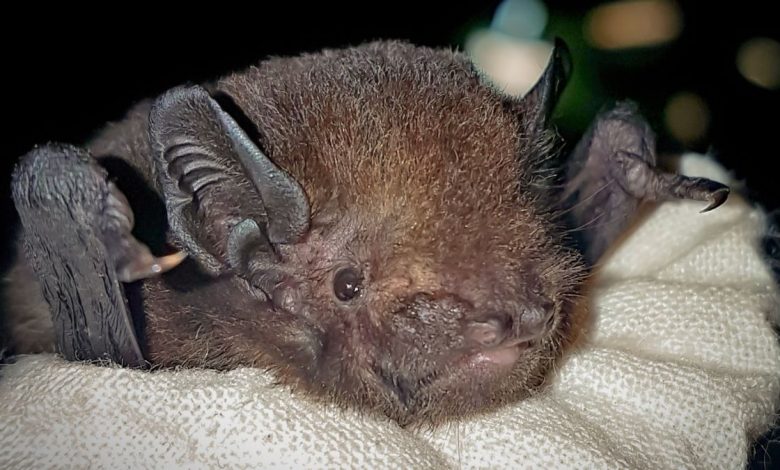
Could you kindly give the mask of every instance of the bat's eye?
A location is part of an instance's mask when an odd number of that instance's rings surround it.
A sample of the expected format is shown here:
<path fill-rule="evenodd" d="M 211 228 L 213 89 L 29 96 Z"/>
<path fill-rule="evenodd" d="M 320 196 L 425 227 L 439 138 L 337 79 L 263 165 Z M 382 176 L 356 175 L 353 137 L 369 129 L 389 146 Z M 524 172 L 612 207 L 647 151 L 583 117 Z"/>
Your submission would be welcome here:
<path fill-rule="evenodd" d="M 348 267 L 340 270 L 335 274 L 333 282 L 334 288 L 334 292 L 337 298 L 342 301 L 348 301 L 353 299 L 361 293 L 362 289 L 362 277 L 360 272 L 354 268 Z"/>

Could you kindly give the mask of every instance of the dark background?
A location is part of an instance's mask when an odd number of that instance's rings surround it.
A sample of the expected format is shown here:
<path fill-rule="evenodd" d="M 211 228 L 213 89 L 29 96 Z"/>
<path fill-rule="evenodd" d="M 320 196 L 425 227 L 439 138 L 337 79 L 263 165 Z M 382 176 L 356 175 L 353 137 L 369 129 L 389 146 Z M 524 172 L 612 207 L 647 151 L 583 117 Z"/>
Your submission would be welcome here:
<path fill-rule="evenodd" d="M 394 2 L 368 2 L 359 7 L 312 6 L 290 1 L 270 8 L 185 9 L 165 12 L 154 9 L 112 7 L 112 13 L 95 11 L 79 16 L 69 12 L 8 13 L 2 33 L 5 128 L 0 166 L 3 221 L 0 237 L 6 241 L 14 219 L 8 189 L 8 176 L 16 159 L 35 144 L 52 140 L 80 143 L 108 120 L 119 119 L 130 104 L 180 83 L 208 79 L 254 63 L 268 55 L 285 55 L 383 38 L 402 38 L 424 45 L 461 46 L 469 30 L 489 23 L 499 1 L 455 2 Z M 753 198 L 771 209 L 780 207 L 780 195 L 772 166 L 779 153 L 776 149 L 778 93 L 752 85 L 740 75 L 734 62 L 739 45 L 754 36 L 779 36 L 772 3 L 749 0 L 733 3 L 681 2 L 685 26 L 679 38 L 666 46 L 619 52 L 604 52 L 589 48 L 582 38 L 582 20 L 588 10 L 600 1 L 547 1 L 551 16 L 546 36 L 560 35 L 573 47 L 575 71 L 582 85 L 564 95 L 561 129 L 564 136 L 574 136 L 607 98 L 628 98 L 636 100 L 661 136 L 662 149 L 680 150 L 679 144 L 665 134 L 662 111 L 671 96 L 680 91 L 694 91 L 706 101 L 711 113 L 708 135 L 686 147 L 693 150 L 711 151 L 739 177 L 745 179 Z"/>
<path fill-rule="evenodd" d="M 119 119 L 131 103 L 183 82 L 208 79 L 252 64 L 268 55 L 286 55 L 328 47 L 352 45 L 371 39 L 398 38 L 433 46 L 461 46 L 471 28 L 488 25 L 500 1 L 466 2 L 418 2 L 365 2 L 358 6 L 306 5 L 295 1 L 269 7 L 265 1 L 239 7 L 220 3 L 165 12 L 159 9 L 111 5 L 110 11 L 96 8 L 88 12 L 57 12 L 41 6 L 34 12 L 6 11 L 2 31 L 4 96 L 3 156 L 0 160 L 0 197 L 1 207 L 0 242 L 4 246 L 0 269 L 9 259 L 8 241 L 15 225 L 8 184 L 14 162 L 35 144 L 49 141 L 82 142 L 107 121 Z M 683 90 L 698 93 L 710 109 L 710 125 L 706 136 L 684 147 L 696 151 L 710 151 L 748 185 L 751 197 L 769 209 L 780 207 L 774 162 L 778 157 L 778 93 L 752 85 L 739 74 L 735 60 L 738 48 L 745 40 L 758 36 L 779 37 L 773 2 L 744 1 L 738 2 L 681 2 L 685 29 L 675 41 L 664 46 L 619 52 L 592 50 L 583 40 L 582 21 L 587 11 L 601 1 L 547 1 L 551 17 L 545 36 L 559 35 L 572 45 L 575 70 L 585 85 L 564 95 L 561 129 L 564 136 L 575 136 L 605 99 L 634 98 L 660 135 L 662 149 L 677 150 L 684 148 L 665 132 L 662 113 L 671 95 Z M 758 458 L 757 469 L 780 464 L 780 455 L 769 461 Z M 760 447 L 773 446 L 764 440 Z"/>

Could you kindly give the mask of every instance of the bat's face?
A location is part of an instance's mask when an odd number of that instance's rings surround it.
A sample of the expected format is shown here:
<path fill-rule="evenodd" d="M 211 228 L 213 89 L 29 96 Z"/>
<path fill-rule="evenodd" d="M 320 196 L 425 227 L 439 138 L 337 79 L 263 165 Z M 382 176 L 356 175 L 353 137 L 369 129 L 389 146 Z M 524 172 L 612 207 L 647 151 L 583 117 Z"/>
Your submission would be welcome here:
<path fill-rule="evenodd" d="M 278 245 L 281 275 L 269 292 L 276 309 L 307 323 L 305 355 L 295 364 L 302 380 L 315 390 L 323 389 L 340 400 L 378 408 L 400 420 L 461 414 L 521 396 L 541 379 L 562 338 L 566 311 L 581 271 L 576 257 L 564 251 L 534 186 L 541 176 L 534 174 L 546 138 L 525 127 L 523 117 L 464 66 L 439 53 L 414 72 L 401 70 L 403 60 L 387 60 L 372 71 L 361 58 L 335 57 L 329 60 L 342 67 L 328 66 L 323 58 L 301 66 L 318 86 L 282 89 L 262 86 L 273 78 L 274 68 L 250 77 L 257 88 L 249 97 L 235 81 L 225 80 L 220 88 L 232 96 L 266 138 L 263 149 L 302 185 L 311 208 L 310 229 L 294 243 Z M 343 69 L 346 76 L 325 73 Z"/>
<path fill-rule="evenodd" d="M 521 397 L 541 381 L 565 337 L 568 310 L 583 272 L 579 257 L 564 248 L 543 196 L 540 166 L 548 139 L 532 112 L 539 103 L 511 102 L 485 85 L 462 58 L 439 51 L 384 46 L 289 61 L 279 60 L 245 74 L 227 77 L 217 85 L 218 92 L 227 95 L 257 130 L 259 145 L 290 181 L 285 194 L 298 217 L 268 205 L 278 196 L 257 193 L 249 184 L 202 184 L 187 179 L 189 160 L 177 167 L 176 159 L 192 158 L 175 145 L 164 157 L 183 174 L 176 174 L 179 191 L 203 191 L 196 200 L 205 219 L 219 222 L 193 237 L 202 246 L 216 239 L 212 257 L 230 266 L 243 293 L 220 309 L 254 319 L 220 334 L 231 339 L 250 362 L 275 366 L 285 380 L 338 402 L 381 411 L 402 423 L 461 416 Z"/>
<path fill-rule="evenodd" d="M 421 158 L 435 160 L 441 174 L 392 182 L 390 187 L 376 183 L 375 192 L 361 197 L 350 193 L 346 186 L 337 186 L 332 206 L 325 208 L 302 242 L 280 247 L 281 269 L 286 272 L 269 292 L 275 309 L 300 326 L 302 335 L 294 335 L 292 344 L 283 336 L 274 338 L 280 350 L 303 349 L 306 355 L 289 355 L 293 376 L 309 388 L 348 403 L 379 409 L 401 422 L 422 418 L 439 419 L 485 409 L 522 396 L 540 382 L 565 337 L 568 311 L 580 272 L 576 258 L 556 245 L 544 218 L 519 200 L 512 184 L 502 185 L 500 173 L 488 178 L 464 177 L 471 170 L 441 162 L 450 153 L 440 149 Z M 463 158 L 476 158 L 478 154 L 463 153 Z M 460 143 L 454 135 L 449 142 Z"/>

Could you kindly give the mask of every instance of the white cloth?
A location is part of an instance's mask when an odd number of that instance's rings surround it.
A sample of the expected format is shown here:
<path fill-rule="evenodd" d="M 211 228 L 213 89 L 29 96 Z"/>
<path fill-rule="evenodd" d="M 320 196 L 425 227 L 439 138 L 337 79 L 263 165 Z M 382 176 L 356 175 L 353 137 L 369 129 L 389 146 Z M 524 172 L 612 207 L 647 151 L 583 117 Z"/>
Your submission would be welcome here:
<path fill-rule="evenodd" d="M 0 381 L 0 467 L 5 468 L 459 468 L 744 468 L 751 439 L 768 427 L 780 398 L 780 347 L 768 318 L 777 315 L 780 298 L 757 244 L 765 225 L 764 215 L 733 194 L 726 206 L 702 215 L 703 202 L 667 202 L 651 213 L 612 255 L 596 277 L 592 298 L 592 313 L 581 344 L 561 364 L 548 391 L 489 415 L 433 430 L 410 431 L 384 419 L 364 416 L 314 403 L 274 384 L 263 371 L 247 369 L 225 372 L 190 370 L 147 372 L 67 363 L 53 356 L 29 356 L 4 369 Z M 708 159 L 690 155 L 682 161 L 682 172 L 728 181 L 728 175 Z"/>

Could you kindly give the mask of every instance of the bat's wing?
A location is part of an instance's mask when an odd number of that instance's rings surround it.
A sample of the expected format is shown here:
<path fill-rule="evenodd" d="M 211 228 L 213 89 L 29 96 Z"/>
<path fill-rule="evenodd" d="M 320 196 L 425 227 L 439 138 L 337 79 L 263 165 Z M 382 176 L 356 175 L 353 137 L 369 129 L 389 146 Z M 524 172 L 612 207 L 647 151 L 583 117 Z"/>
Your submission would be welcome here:
<path fill-rule="evenodd" d="M 58 350 L 67 360 L 109 360 L 132 367 L 144 366 L 145 362 L 122 284 L 167 270 L 181 260 L 179 256 L 156 258 L 132 236 L 133 214 L 124 196 L 109 180 L 106 172 L 82 148 L 52 144 L 37 148 L 25 156 L 15 170 L 13 180 L 13 198 L 23 226 L 26 256 L 40 282 L 43 295 L 50 307 Z"/>
<path fill-rule="evenodd" d="M 712 210 L 725 202 L 730 189 L 723 184 L 704 178 L 692 178 L 656 169 L 655 136 L 650 127 L 637 111 L 632 103 L 622 102 L 599 115 L 575 149 L 571 157 L 568 178 L 563 196 L 564 206 L 581 248 L 588 262 L 594 263 L 626 229 L 642 201 L 658 201 L 677 198 L 705 201 L 710 202 L 702 212 Z"/>
<path fill-rule="evenodd" d="M 125 283 L 157 275 L 177 265 L 184 257 L 178 254 L 157 258 L 131 234 L 135 216 L 123 194 L 109 181 L 107 172 L 83 149 L 64 145 L 48 145 L 34 150 L 24 157 L 13 175 L 13 197 L 22 222 L 26 255 L 42 287 L 42 292 L 51 309 L 58 349 L 68 360 L 106 359 L 133 367 L 145 364 L 138 338 L 141 331 L 125 296 Z M 309 229 L 309 205 L 302 187 L 288 174 L 279 168 L 257 147 L 244 129 L 202 87 L 178 87 L 158 97 L 148 117 L 152 156 L 173 239 L 212 276 L 230 272 L 252 279 L 253 285 L 268 292 L 275 282 L 277 255 L 273 245 L 291 243 Z M 221 99 L 229 106 L 230 98 L 224 95 Z"/>
<path fill-rule="evenodd" d="M 711 210 L 725 202 L 730 190 L 722 184 L 703 178 L 691 178 L 676 174 L 664 172 L 656 168 L 655 137 L 650 127 L 638 112 L 635 105 L 629 102 L 621 102 L 598 115 L 589 129 L 575 148 L 568 163 L 569 169 L 560 203 L 562 212 L 566 215 L 580 249 L 590 264 L 594 264 L 628 227 L 642 202 L 679 198 L 706 201 L 710 203 L 704 211 Z M 572 69 L 568 48 L 562 40 L 556 39 L 552 55 L 537 84 L 517 103 L 523 116 L 527 133 L 533 135 L 545 128 Z"/>

